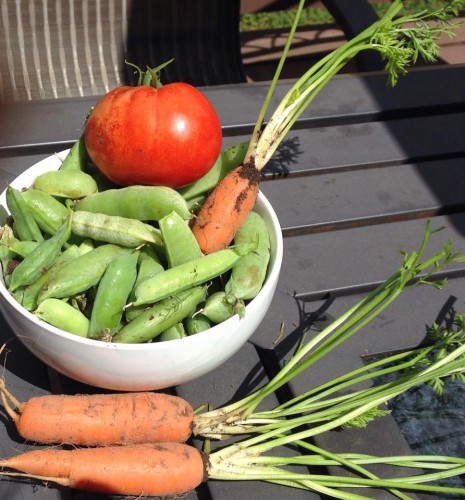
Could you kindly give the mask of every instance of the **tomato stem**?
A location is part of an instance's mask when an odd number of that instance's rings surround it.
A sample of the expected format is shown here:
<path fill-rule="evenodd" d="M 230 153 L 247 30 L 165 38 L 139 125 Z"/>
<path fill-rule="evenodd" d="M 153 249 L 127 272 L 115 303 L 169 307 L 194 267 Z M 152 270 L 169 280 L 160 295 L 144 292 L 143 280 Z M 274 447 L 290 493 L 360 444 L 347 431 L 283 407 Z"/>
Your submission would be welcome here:
<path fill-rule="evenodd" d="M 125 61 L 126 64 L 135 68 L 139 76 L 138 77 L 137 86 L 146 85 L 150 85 L 155 88 L 161 88 L 162 86 L 161 80 L 160 78 L 161 70 L 171 63 L 175 59 L 171 59 L 153 68 L 149 68 L 147 65 L 147 71 L 143 71 L 136 65 L 127 61 Z"/>

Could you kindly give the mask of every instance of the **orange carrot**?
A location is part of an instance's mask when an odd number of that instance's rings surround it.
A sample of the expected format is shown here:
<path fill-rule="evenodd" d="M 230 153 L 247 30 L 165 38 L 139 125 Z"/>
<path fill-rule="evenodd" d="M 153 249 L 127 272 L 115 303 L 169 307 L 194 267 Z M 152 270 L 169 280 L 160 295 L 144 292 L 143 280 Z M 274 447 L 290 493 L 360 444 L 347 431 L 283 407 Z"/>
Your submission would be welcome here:
<path fill-rule="evenodd" d="M 24 404 L 16 400 L 1 382 L 0 388 L 5 409 L 15 423 L 18 433 L 25 439 L 46 444 L 68 444 L 92 446 L 151 443 L 172 441 L 185 442 L 191 434 L 193 422 L 193 409 L 187 402 L 176 396 L 149 392 L 83 395 L 48 395 L 32 398 Z M 15 407 L 10 406 L 7 398 Z"/>
<path fill-rule="evenodd" d="M 230 172 L 220 181 L 207 198 L 193 222 L 192 231 L 203 253 L 208 254 L 225 248 L 230 244 L 239 228 L 254 206 L 259 188 L 259 172 L 254 166 L 247 164 L 238 167 Z"/>
<path fill-rule="evenodd" d="M 1 475 L 23 476 L 89 492 L 133 496 L 171 496 L 185 493 L 195 488 L 206 479 L 206 462 L 202 454 L 194 447 L 178 443 L 161 443 L 163 444 L 117 446 L 93 448 L 81 448 L 68 450 L 56 449 L 46 449 L 30 451 L 10 458 L 0 460 L 0 467 L 12 469 L 20 472 L 0 472 Z"/>

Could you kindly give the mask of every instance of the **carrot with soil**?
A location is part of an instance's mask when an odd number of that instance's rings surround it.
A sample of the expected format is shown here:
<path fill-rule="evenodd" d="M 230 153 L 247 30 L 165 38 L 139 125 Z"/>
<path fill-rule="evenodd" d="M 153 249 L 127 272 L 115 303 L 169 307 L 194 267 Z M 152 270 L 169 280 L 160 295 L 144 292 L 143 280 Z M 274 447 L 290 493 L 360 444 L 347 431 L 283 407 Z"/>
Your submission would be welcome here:
<path fill-rule="evenodd" d="M 152 443 L 165 441 L 184 442 L 190 437 L 193 423 L 193 410 L 190 404 L 179 397 L 158 393 L 147 392 L 85 395 L 48 395 L 32 398 L 24 403 L 19 402 L 6 388 L 2 380 L 0 387 L 3 403 L 6 411 L 15 424 L 19 435 L 26 440 L 48 444 L 71 444 L 83 446 L 103 446 L 127 444 Z"/>
<path fill-rule="evenodd" d="M 0 461 L 0 467 L 12 470 L 1 470 L 0 475 L 35 479 L 87 492 L 142 497 L 151 496 L 162 497 L 186 494 L 208 479 L 235 480 L 261 480 L 315 491 L 346 500 L 365 499 L 370 498 L 338 489 L 357 486 L 368 487 L 387 487 L 399 497 L 405 500 L 411 499 L 399 490 L 465 494 L 465 488 L 453 488 L 422 483 L 462 473 L 465 469 L 465 460 L 461 458 L 442 460 L 438 456 L 436 463 L 431 456 L 403 457 L 379 457 L 367 455 L 354 456 L 343 454 L 318 454 L 296 457 L 256 457 L 241 453 L 237 457 L 225 455 L 221 450 L 207 457 L 192 446 L 176 443 L 161 443 L 152 445 L 74 449 L 70 450 L 48 449 L 30 451 Z M 303 466 L 321 464 L 337 466 L 342 463 L 355 465 L 364 472 L 364 464 L 378 464 L 384 461 L 396 468 L 403 467 L 407 469 L 422 466 L 429 471 L 438 470 L 427 474 L 399 477 L 380 480 L 372 474 L 367 479 L 281 470 L 282 462 Z"/>
<path fill-rule="evenodd" d="M 192 222 L 192 229 L 204 253 L 209 253 L 228 246 L 231 242 L 235 233 L 253 206 L 258 192 L 259 175 L 294 124 L 312 101 L 331 79 L 335 75 L 362 50 L 374 50 L 380 53 L 384 61 L 390 85 L 394 85 L 400 75 L 405 74 L 409 65 L 415 63 L 420 56 L 427 62 L 435 62 L 439 53 L 436 42 L 440 35 L 445 34 L 452 36 L 454 28 L 458 27 L 461 23 L 451 21 L 463 6 L 460 0 L 451 1 L 449 5 L 432 12 L 425 10 L 416 14 L 400 15 L 403 3 L 399 0 L 392 3 L 383 17 L 356 36 L 317 62 L 299 79 L 294 83 L 264 126 L 266 112 L 286 58 L 304 3 L 300 1 L 294 22 L 274 76 L 267 93 L 255 125 L 243 164 L 225 176 L 201 208 L 197 216 Z M 228 208 L 237 207 L 232 210 L 222 209 L 226 203 Z M 237 183 L 238 177 L 244 180 Z M 254 182 L 246 182 L 252 178 Z M 244 177 L 243 168 L 247 173 Z M 431 22 L 438 21 L 437 25 Z"/>
<path fill-rule="evenodd" d="M 9 458 L 0 460 L 0 467 L 12 469 L 20 472 L 11 472 L 1 471 L 0 475 L 18 476 L 38 479 L 47 482 L 51 482 L 74 489 L 96 493 L 125 495 L 138 497 L 147 496 L 174 496 L 190 491 L 203 482 L 205 478 L 205 468 L 204 457 L 196 448 L 178 443 L 163 443 L 151 445 L 136 445 L 121 447 L 84 448 L 71 450 L 51 449 L 34 450 Z"/>

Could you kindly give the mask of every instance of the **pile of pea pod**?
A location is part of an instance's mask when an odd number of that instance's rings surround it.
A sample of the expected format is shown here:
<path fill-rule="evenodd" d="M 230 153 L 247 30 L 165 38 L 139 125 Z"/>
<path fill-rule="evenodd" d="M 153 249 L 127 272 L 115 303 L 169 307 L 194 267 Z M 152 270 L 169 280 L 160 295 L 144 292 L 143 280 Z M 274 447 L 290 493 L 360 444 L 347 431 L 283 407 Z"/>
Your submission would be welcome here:
<path fill-rule="evenodd" d="M 58 170 L 46 172 L 36 177 L 30 188 L 20 191 L 8 186 L 6 193 L 7 205 L 11 215 L 1 229 L 0 256 L 5 284 L 9 291 L 22 306 L 47 323 L 73 334 L 93 339 L 118 343 L 137 343 L 178 339 L 204 331 L 236 314 L 243 316 L 246 302 L 255 297 L 263 285 L 270 257 L 270 238 L 265 222 L 257 212 L 251 212 L 229 248 L 207 255 L 203 255 L 189 227 L 189 221 L 208 193 L 225 174 L 242 162 L 247 146 L 246 142 L 224 150 L 211 170 L 195 183 L 179 190 L 161 186 L 130 186 L 122 188 L 110 185 L 89 163 L 82 137 L 71 149 Z"/>

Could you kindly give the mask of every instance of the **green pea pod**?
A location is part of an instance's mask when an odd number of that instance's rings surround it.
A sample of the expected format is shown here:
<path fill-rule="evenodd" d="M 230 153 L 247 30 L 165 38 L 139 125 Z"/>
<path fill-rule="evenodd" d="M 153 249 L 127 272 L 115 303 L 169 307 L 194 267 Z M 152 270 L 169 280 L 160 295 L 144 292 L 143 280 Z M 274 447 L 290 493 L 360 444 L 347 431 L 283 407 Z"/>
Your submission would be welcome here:
<path fill-rule="evenodd" d="M 140 343 L 147 342 L 155 338 L 169 328 L 179 323 L 189 314 L 195 309 L 197 305 L 205 299 L 206 291 L 206 287 L 195 287 L 184 290 L 175 295 L 165 299 L 150 307 L 116 333 L 113 338 L 113 342 L 122 343 Z"/>
<path fill-rule="evenodd" d="M 5 284 L 8 286 L 12 275 L 8 272 L 8 265 L 15 256 L 15 254 L 11 251 L 10 246 L 11 243 L 17 239 L 14 236 L 12 228 L 6 224 L 0 230 L 1 235 L 0 238 L 0 262 L 2 267 L 2 271 Z"/>
<path fill-rule="evenodd" d="M 135 288 L 141 283 L 147 279 L 152 277 L 161 272 L 164 271 L 164 267 L 160 262 L 159 258 L 153 247 L 145 246 L 141 248 L 139 257 L 137 277 L 129 298 L 130 305 L 125 309 L 125 316 L 127 321 L 131 321 L 141 313 L 146 307 L 145 305 L 137 306 L 133 306 L 132 303 L 135 299 Z"/>
<path fill-rule="evenodd" d="M 180 339 L 185 338 L 187 335 L 183 324 L 184 323 L 180 322 L 175 325 L 169 328 L 160 334 L 157 338 L 158 341 L 164 341 Z"/>
<path fill-rule="evenodd" d="M 199 312 L 199 313 L 193 315 L 189 315 L 185 320 L 186 328 L 188 335 L 194 335 L 201 332 L 209 329 L 212 325 L 211 321 L 206 316 Z"/>
<path fill-rule="evenodd" d="M 249 142 L 244 142 L 239 144 L 232 146 L 221 152 L 213 167 L 202 177 L 193 183 L 178 190 L 181 195 L 187 200 L 191 200 L 201 195 L 214 188 L 217 184 L 224 176 L 235 168 L 241 165 L 243 161 L 248 148 Z"/>
<path fill-rule="evenodd" d="M 59 170 L 75 170 L 84 171 L 87 162 L 88 156 L 84 138 L 84 134 L 82 134 L 80 138 L 74 143 L 69 152 L 62 162 Z"/>
<path fill-rule="evenodd" d="M 43 241 L 44 238 L 38 225 L 34 218 L 32 213 L 22 195 L 19 191 L 9 186 L 6 191 L 6 202 L 14 222 L 13 225 L 13 229 L 19 239 L 26 241 Z"/>
<path fill-rule="evenodd" d="M 208 318 L 212 323 L 218 324 L 228 319 L 237 313 L 241 317 L 245 316 L 244 315 L 245 306 L 242 300 L 237 300 L 235 297 L 226 295 L 225 291 L 218 291 L 209 296 L 200 312 Z"/>
<path fill-rule="evenodd" d="M 69 210 L 59 201 L 47 192 L 31 188 L 21 193 L 22 195 L 40 229 L 44 232 L 50 235 L 55 234 L 61 226 L 69 214 Z"/>
<path fill-rule="evenodd" d="M 88 252 L 94 249 L 95 247 L 95 245 L 92 239 L 88 238 L 86 238 L 78 246 L 80 254 L 83 254 Z"/>
<path fill-rule="evenodd" d="M 61 268 L 67 263 L 77 258 L 80 254 L 80 250 L 76 245 L 72 245 L 61 253 L 57 258 L 52 266 L 33 283 L 24 288 L 22 304 L 27 310 L 31 311 L 37 308 L 38 304 L 38 296 L 44 284 L 50 280 L 59 273 Z"/>
<path fill-rule="evenodd" d="M 157 253 L 153 247 L 147 246 L 143 246 L 140 251 L 138 265 L 138 273 L 135 285 L 136 285 L 149 278 L 163 271 L 164 271 L 163 265 L 161 263 Z"/>
<path fill-rule="evenodd" d="M 97 284 L 100 280 L 107 266 L 113 259 L 122 254 L 130 251 L 129 249 L 115 245 L 109 244 L 105 244 L 81 255 L 72 261 L 67 263 L 61 268 L 59 273 L 44 284 L 37 299 L 39 304 L 44 300 L 48 298 L 67 298 L 86 291 Z"/>
<path fill-rule="evenodd" d="M 61 252 L 63 246 L 69 238 L 71 233 L 71 215 L 55 235 L 48 239 L 43 241 L 15 267 L 11 277 L 10 287 L 10 291 L 15 291 L 20 287 L 29 285 L 38 279 L 53 263 Z"/>
<path fill-rule="evenodd" d="M 241 258 L 233 267 L 231 272 L 231 276 L 225 287 L 225 293 L 233 296 L 237 299 L 251 299 L 255 297 L 261 289 L 266 276 L 270 255 L 270 239 L 268 230 L 265 222 L 261 216 L 255 212 L 250 212 L 244 222 L 235 235 L 234 242 L 239 245 L 252 242 L 257 242 L 257 247 L 255 251 Z"/>
<path fill-rule="evenodd" d="M 173 212 L 159 220 L 159 225 L 164 244 L 164 248 L 167 258 L 169 267 L 174 267 L 194 259 L 202 256 L 202 252 L 195 237 L 186 221 L 175 212 Z"/>
<path fill-rule="evenodd" d="M 43 301 L 34 312 L 35 315 L 42 320 L 56 327 L 73 334 L 86 338 L 89 326 L 89 320 L 82 312 L 63 300 L 50 298 Z"/>
<path fill-rule="evenodd" d="M 24 258 L 32 252 L 40 243 L 36 241 L 22 241 L 15 238 L 9 244 L 10 250 L 16 254 Z"/>
<path fill-rule="evenodd" d="M 197 213 L 200 208 L 203 204 L 207 198 L 207 195 L 199 195 L 199 196 L 185 200 L 187 201 L 187 205 L 189 209 L 192 213 Z"/>
<path fill-rule="evenodd" d="M 44 191 L 54 196 L 73 199 L 79 199 L 91 194 L 97 192 L 97 185 L 93 177 L 86 173 L 79 170 L 58 170 L 56 171 L 49 171 L 39 175 L 33 182 L 33 188 Z"/>
<path fill-rule="evenodd" d="M 138 250 L 130 253 L 121 255 L 112 260 L 107 267 L 99 283 L 92 309 L 88 337 L 98 339 L 112 335 L 120 324 L 126 302 L 133 287 L 136 278 L 137 272 Z"/>
<path fill-rule="evenodd" d="M 256 244 L 246 244 L 218 251 L 187 262 L 173 268 L 168 269 L 141 283 L 135 290 L 136 299 L 133 303 L 134 306 L 145 304 L 154 303 L 188 288 L 202 284 L 228 271 L 242 256 L 255 249 Z"/>
<path fill-rule="evenodd" d="M 95 240 L 118 245 L 130 248 L 135 248 L 146 243 L 162 246 L 163 242 L 158 229 L 139 220 L 122 217 L 84 211 L 76 211 L 73 216 L 72 227 L 72 232 L 77 235 L 86 238 L 90 238 Z"/>
<path fill-rule="evenodd" d="M 174 211 L 178 213 L 183 219 L 190 219 L 192 216 L 187 206 L 186 200 L 175 190 L 171 188 L 163 186 L 144 186 L 136 185 L 118 189 L 110 189 L 87 196 L 76 204 L 75 211 L 81 211 L 79 210 L 118 216 L 145 221 L 158 221 L 165 216 Z"/>

